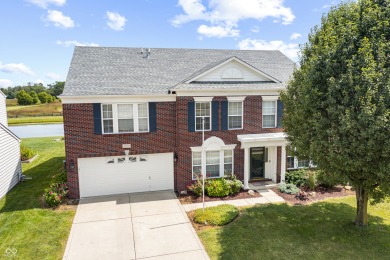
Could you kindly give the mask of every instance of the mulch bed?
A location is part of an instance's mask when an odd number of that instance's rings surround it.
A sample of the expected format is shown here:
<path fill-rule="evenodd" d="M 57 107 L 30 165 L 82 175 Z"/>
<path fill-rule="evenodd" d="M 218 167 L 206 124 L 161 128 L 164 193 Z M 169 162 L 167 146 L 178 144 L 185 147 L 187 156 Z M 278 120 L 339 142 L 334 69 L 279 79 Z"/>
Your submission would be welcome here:
<path fill-rule="evenodd" d="M 308 189 L 310 188 L 304 187 L 300 189 L 307 193 L 307 200 L 301 200 L 294 195 L 283 193 L 280 192 L 278 188 L 273 188 L 272 190 L 280 196 L 288 203 L 294 205 L 306 205 L 315 202 L 330 198 L 335 198 L 347 196 L 355 195 L 355 192 L 342 186 L 337 186 L 333 188 L 327 188 L 319 186 L 312 191 Z"/>
<path fill-rule="evenodd" d="M 205 196 L 205 202 L 212 201 L 220 201 L 233 200 L 251 198 L 261 197 L 261 195 L 257 192 L 254 193 L 254 195 L 255 196 L 249 195 L 247 191 L 240 191 L 240 192 L 234 195 L 230 195 L 225 197 L 211 197 Z M 177 196 L 181 204 L 201 203 L 202 201 L 202 196 L 198 197 L 191 193 L 189 193 L 186 195 L 177 194 Z"/>

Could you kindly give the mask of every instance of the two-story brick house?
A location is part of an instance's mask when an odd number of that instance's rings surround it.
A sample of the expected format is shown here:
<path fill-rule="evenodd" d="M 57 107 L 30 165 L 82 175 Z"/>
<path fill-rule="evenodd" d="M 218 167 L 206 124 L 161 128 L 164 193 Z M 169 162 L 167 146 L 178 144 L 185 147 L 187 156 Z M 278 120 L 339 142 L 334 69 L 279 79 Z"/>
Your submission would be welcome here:
<path fill-rule="evenodd" d="M 198 173 L 205 172 L 209 178 L 220 177 L 232 173 L 242 180 L 246 189 L 251 180 L 271 179 L 275 182 L 283 181 L 286 167 L 286 141 L 281 125 L 283 107 L 278 94 L 285 86 L 294 69 L 294 63 L 278 51 L 182 49 L 163 49 L 76 47 L 71 63 L 62 98 L 63 106 L 67 170 L 70 194 L 73 198 L 166 189 L 185 190 Z"/>

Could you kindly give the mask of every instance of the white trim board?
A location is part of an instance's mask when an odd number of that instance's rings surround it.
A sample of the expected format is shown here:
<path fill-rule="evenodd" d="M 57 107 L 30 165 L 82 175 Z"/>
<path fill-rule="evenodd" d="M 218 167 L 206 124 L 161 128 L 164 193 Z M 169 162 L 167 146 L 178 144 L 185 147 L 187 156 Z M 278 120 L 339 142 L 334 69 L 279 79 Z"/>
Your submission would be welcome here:
<path fill-rule="evenodd" d="M 63 104 L 91 103 L 133 103 L 156 102 L 176 102 L 176 95 L 172 94 L 163 94 L 161 95 L 104 95 L 82 96 L 60 96 Z"/>

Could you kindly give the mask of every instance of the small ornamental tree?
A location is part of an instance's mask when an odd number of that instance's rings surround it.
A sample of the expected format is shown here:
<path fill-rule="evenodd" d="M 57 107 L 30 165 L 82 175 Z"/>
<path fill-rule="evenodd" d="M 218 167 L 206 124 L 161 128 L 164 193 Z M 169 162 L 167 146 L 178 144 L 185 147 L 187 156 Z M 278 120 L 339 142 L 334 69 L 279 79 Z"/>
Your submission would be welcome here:
<path fill-rule="evenodd" d="M 296 150 L 298 156 L 309 157 L 316 161 L 320 168 L 335 176 L 346 177 L 356 190 L 357 208 L 355 223 L 360 226 L 368 225 L 367 204 L 370 197 L 374 203 L 380 201 L 390 194 L 390 49 L 390 0 L 360 0 L 356 2 L 348 2 L 331 9 L 329 13 L 322 18 L 321 26 L 314 28 L 309 36 L 308 42 L 302 48 L 300 67 L 296 69 L 286 91 L 281 94 L 285 109 L 283 126 L 288 136 L 288 140 Z"/>
<path fill-rule="evenodd" d="M 34 91 L 30 91 L 29 95 L 30 95 L 33 101 L 32 104 L 37 104 L 39 100 L 37 93 Z"/>
<path fill-rule="evenodd" d="M 26 91 L 22 90 L 18 92 L 16 96 L 17 100 L 17 103 L 20 105 L 29 105 L 33 104 L 33 99 Z"/>

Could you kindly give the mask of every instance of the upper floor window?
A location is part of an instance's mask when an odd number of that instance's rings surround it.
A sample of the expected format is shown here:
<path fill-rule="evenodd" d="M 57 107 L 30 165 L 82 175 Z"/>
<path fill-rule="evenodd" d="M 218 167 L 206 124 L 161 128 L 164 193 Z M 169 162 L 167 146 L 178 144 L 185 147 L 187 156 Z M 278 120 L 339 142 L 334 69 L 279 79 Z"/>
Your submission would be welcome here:
<path fill-rule="evenodd" d="M 242 129 L 243 127 L 243 102 L 239 101 L 229 101 L 228 104 L 228 128 L 231 129 Z"/>
<path fill-rule="evenodd" d="M 275 128 L 276 126 L 277 121 L 276 120 L 277 118 L 276 113 L 277 101 L 264 101 L 263 99 L 262 106 L 262 124 L 263 128 Z"/>
<path fill-rule="evenodd" d="M 211 130 L 211 102 L 195 102 L 195 128 L 196 131 L 201 131 L 203 130 L 202 126 L 203 126 L 202 118 L 204 118 L 204 130 Z"/>
<path fill-rule="evenodd" d="M 126 103 L 124 104 L 102 104 L 103 124 L 103 133 L 121 133 L 144 132 L 149 132 L 148 107 L 148 103 Z"/>

